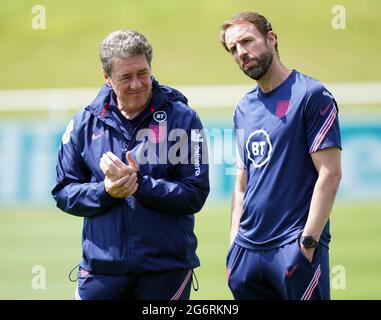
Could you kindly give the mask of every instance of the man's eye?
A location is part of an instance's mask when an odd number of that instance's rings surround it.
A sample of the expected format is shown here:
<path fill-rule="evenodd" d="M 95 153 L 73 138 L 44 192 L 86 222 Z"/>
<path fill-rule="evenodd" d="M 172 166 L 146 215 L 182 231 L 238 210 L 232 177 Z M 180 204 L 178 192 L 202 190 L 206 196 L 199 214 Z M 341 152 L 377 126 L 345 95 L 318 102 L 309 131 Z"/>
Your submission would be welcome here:
<path fill-rule="evenodd" d="M 243 44 L 247 44 L 251 43 L 255 41 L 255 38 L 246 38 L 248 39 L 243 39 L 242 42 Z"/>

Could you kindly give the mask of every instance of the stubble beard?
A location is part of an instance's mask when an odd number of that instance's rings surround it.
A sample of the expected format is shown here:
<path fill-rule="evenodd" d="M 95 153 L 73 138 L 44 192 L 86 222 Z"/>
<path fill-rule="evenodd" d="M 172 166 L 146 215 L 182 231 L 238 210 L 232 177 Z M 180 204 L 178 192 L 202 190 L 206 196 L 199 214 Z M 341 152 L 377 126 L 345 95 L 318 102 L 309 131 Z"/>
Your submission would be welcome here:
<path fill-rule="evenodd" d="M 269 51 L 268 51 L 264 53 L 257 59 L 258 63 L 250 69 L 246 70 L 242 67 L 241 68 L 244 73 L 249 77 L 252 79 L 257 80 L 261 79 L 267 72 L 271 65 L 273 60 L 273 54 Z"/>

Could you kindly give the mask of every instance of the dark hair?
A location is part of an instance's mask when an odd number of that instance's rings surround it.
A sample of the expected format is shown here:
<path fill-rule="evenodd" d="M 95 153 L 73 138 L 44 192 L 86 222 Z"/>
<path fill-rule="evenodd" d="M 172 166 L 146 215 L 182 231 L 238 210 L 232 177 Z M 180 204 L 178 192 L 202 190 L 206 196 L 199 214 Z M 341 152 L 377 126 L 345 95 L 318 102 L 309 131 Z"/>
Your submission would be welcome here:
<path fill-rule="evenodd" d="M 242 23 L 243 22 L 248 22 L 253 24 L 259 31 L 264 37 L 267 37 L 268 32 L 273 30 L 270 22 L 266 18 L 260 14 L 256 12 L 241 12 L 234 15 L 230 20 L 226 20 L 221 27 L 220 40 L 221 43 L 228 52 L 229 50 L 226 44 L 225 39 L 226 30 L 233 25 Z M 278 40 L 275 45 L 275 50 L 279 56 L 278 47 Z M 274 32 L 276 40 L 278 38 Z"/>

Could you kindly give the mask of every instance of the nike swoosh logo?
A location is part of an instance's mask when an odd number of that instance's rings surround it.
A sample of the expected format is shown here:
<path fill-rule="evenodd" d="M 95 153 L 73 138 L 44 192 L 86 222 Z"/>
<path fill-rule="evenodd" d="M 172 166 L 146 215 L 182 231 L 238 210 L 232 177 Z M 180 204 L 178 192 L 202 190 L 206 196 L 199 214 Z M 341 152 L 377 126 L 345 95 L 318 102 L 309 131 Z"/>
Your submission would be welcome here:
<path fill-rule="evenodd" d="M 325 96 L 327 96 L 331 98 L 332 100 L 333 98 L 333 96 L 326 91 L 323 91 L 322 95 L 323 94 Z"/>
<path fill-rule="evenodd" d="M 297 265 L 295 266 L 291 269 L 292 270 L 286 272 L 286 277 L 290 277 L 297 271 L 298 267 L 298 265 Z"/>
<path fill-rule="evenodd" d="M 323 116 L 326 114 L 330 107 L 332 103 L 331 101 L 323 111 L 320 107 L 320 115 Z"/>
<path fill-rule="evenodd" d="M 103 135 L 103 132 L 102 132 L 98 134 L 93 133 L 92 136 L 92 140 L 95 140 L 99 138 Z"/>

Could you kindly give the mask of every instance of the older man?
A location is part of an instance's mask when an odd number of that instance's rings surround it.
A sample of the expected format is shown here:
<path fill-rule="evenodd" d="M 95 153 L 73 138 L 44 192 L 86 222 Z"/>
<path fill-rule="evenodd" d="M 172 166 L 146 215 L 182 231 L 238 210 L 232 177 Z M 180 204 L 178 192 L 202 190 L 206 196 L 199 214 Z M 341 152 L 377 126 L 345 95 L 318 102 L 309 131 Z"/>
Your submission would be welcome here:
<path fill-rule="evenodd" d="M 189 107 L 186 99 L 179 91 L 159 84 L 151 74 L 152 49 L 147 39 L 136 31 L 123 30 L 110 33 L 101 44 L 100 56 L 104 72 L 105 83 L 92 103 L 76 114 L 64 133 L 58 157 L 56 184 L 52 191 L 58 207 L 67 213 L 84 218 L 82 242 L 82 256 L 78 273 L 77 299 L 189 299 L 193 268 L 199 266 L 199 260 L 195 253 L 197 241 L 194 231 L 194 213 L 200 211 L 209 193 L 208 165 L 203 154 L 207 153 L 202 133 L 202 125 L 196 112 Z"/>

